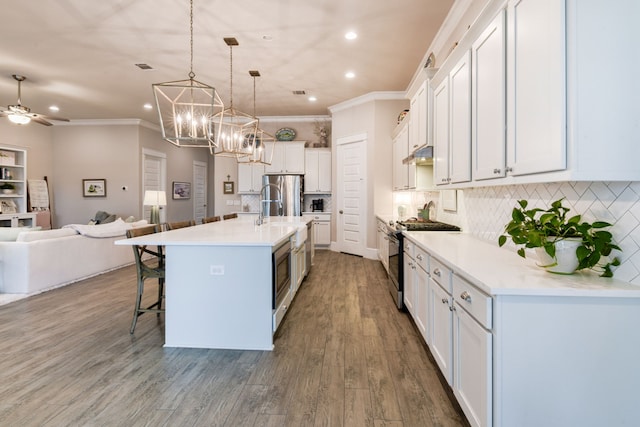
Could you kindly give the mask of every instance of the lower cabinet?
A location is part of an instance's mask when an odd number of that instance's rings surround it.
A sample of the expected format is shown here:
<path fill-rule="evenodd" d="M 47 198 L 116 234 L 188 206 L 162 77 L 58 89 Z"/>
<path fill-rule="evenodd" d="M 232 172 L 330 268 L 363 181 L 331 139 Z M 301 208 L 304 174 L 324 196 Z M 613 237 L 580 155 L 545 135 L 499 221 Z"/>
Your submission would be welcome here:
<path fill-rule="evenodd" d="M 486 330 L 456 301 L 453 307 L 453 377 L 453 392 L 472 426 L 491 426 L 492 384 L 491 378 L 492 368 L 492 333 Z"/>
<path fill-rule="evenodd" d="M 389 252 L 389 244 L 386 225 L 383 221 L 378 219 L 377 224 L 377 245 L 378 257 L 386 271 L 389 272 L 389 266 L 388 262 Z"/>
<path fill-rule="evenodd" d="M 305 246 L 304 244 L 294 249 L 293 249 L 291 254 L 292 260 L 291 288 L 292 297 L 296 297 L 295 296 L 305 276 L 306 264 L 306 253 Z"/>
<path fill-rule="evenodd" d="M 440 368 L 448 384 L 452 386 L 452 324 L 451 295 L 446 291 L 434 280 L 429 280 L 429 298 L 428 302 L 429 306 L 430 334 L 431 341 L 430 348 L 432 354 L 436 362 Z"/>
<path fill-rule="evenodd" d="M 492 299 L 458 276 L 446 265 L 425 251 L 415 242 L 405 239 L 404 254 L 405 304 L 417 327 L 421 333 L 445 379 L 450 386 L 466 416 L 472 426 L 492 426 L 492 312 Z"/>
<path fill-rule="evenodd" d="M 314 245 L 317 247 L 326 247 L 330 245 L 331 241 L 330 229 L 331 227 L 331 213 L 313 213 L 313 221 Z"/>

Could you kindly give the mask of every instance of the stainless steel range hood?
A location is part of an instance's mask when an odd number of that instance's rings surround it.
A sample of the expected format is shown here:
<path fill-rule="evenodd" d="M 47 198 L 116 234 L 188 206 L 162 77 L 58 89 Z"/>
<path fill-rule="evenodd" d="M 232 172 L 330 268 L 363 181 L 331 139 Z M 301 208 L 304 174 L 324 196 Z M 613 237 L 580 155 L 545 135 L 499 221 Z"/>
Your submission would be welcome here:
<path fill-rule="evenodd" d="M 407 158 L 403 159 L 403 164 L 429 165 L 433 165 L 433 158 L 434 154 L 433 150 L 433 146 L 424 145 L 414 150 Z"/>

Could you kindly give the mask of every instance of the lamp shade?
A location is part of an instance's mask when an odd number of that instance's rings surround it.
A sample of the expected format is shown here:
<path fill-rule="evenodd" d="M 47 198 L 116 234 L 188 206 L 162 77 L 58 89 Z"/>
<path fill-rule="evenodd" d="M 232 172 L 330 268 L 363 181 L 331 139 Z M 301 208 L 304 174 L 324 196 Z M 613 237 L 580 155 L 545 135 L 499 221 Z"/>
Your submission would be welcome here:
<path fill-rule="evenodd" d="M 144 198 L 143 205 L 148 206 L 166 206 L 167 202 L 166 201 L 166 195 L 165 191 L 160 191 L 146 190 Z"/>

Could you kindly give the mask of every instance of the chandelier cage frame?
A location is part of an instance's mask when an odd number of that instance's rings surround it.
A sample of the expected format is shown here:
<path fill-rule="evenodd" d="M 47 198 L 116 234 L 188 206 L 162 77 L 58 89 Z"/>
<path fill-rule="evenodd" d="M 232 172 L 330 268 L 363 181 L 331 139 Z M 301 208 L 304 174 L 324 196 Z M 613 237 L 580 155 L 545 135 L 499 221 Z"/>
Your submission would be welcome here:
<path fill-rule="evenodd" d="M 212 155 L 220 137 L 221 125 L 215 121 L 221 119 L 218 114 L 224 110 L 224 105 L 218 93 L 214 87 L 196 80 L 193 70 L 193 0 L 190 0 L 190 70 L 187 80 L 181 80 L 152 84 L 163 139 L 179 147 L 208 148 Z"/>

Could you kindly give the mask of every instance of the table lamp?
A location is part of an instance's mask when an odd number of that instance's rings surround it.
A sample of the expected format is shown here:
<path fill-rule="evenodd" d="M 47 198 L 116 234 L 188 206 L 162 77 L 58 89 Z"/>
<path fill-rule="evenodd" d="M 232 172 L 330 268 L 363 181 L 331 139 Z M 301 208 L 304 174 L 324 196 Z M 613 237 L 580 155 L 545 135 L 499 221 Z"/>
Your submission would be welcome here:
<path fill-rule="evenodd" d="M 151 206 L 150 223 L 155 224 L 160 224 L 160 219 L 159 206 L 166 206 L 166 196 L 165 191 L 160 191 L 146 190 L 143 202 L 143 205 L 147 206 Z"/>

